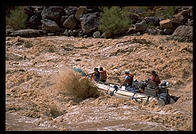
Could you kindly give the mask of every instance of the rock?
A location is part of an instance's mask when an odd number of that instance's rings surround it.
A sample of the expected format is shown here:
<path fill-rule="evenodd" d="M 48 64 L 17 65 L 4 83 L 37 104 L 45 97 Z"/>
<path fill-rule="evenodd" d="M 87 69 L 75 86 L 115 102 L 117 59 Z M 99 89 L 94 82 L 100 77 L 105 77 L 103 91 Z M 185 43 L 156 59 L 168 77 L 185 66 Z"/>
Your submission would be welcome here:
<path fill-rule="evenodd" d="M 93 32 L 97 30 L 99 23 L 98 13 L 90 13 L 83 15 L 81 19 L 80 17 L 81 23 L 81 27 L 84 34 L 88 34 Z"/>
<path fill-rule="evenodd" d="M 74 36 L 74 32 L 72 30 L 68 30 L 68 36 Z"/>
<path fill-rule="evenodd" d="M 90 13 L 96 12 L 100 12 L 100 8 L 99 10 L 98 6 L 86 6 L 87 8 L 87 12 Z"/>
<path fill-rule="evenodd" d="M 70 6 L 64 9 L 66 15 L 69 16 L 73 14 L 75 15 L 76 11 L 77 11 L 78 7 L 72 6 Z"/>
<path fill-rule="evenodd" d="M 66 28 L 70 29 L 74 29 L 77 23 L 77 21 L 75 17 L 73 16 L 75 15 L 72 15 L 70 16 L 64 21 L 63 26 Z"/>
<path fill-rule="evenodd" d="M 172 29 L 165 29 L 163 30 L 164 34 L 169 35 L 170 35 L 174 32 L 173 31 Z"/>
<path fill-rule="evenodd" d="M 127 34 L 132 34 L 137 33 L 136 29 L 132 27 L 128 29 Z"/>
<path fill-rule="evenodd" d="M 145 20 L 147 24 L 151 22 L 154 26 L 159 26 L 159 22 L 160 22 L 159 18 L 155 16 L 151 17 L 146 17 Z"/>
<path fill-rule="evenodd" d="M 54 36 L 56 34 L 54 33 L 47 33 L 48 36 Z"/>
<path fill-rule="evenodd" d="M 60 25 L 58 26 L 63 27 L 63 24 L 65 21 L 69 16 L 65 15 L 66 16 L 61 16 L 60 23 Z"/>
<path fill-rule="evenodd" d="M 193 40 L 193 27 L 191 26 L 187 26 L 184 25 L 177 27 L 173 34 L 172 33 L 172 38 L 179 41 L 188 41 L 189 42 Z"/>
<path fill-rule="evenodd" d="M 172 23 L 170 19 L 168 19 L 160 21 L 160 27 L 163 29 L 172 29 Z"/>
<path fill-rule="evenodd" d="M 143 22 L 137 23 L 135 25 L 135 30 L 138 32 L 144 32 L 146 30 L 147 26 L 146 22 L 145 21 L 141 21 Z"/>
<path fill-rule="evenodd" d="M 153 35 L 157 34 L 158 33 L 156 29 L 152 28 L 148 28 L 150 29 L 147 29 L 147 33 Z"/>
<path fill-rule="evenodd" d="M 179 14 L 175 14 L 177 15 L 174 15 L 173 21 L 175 21 L 179 23 L 181 23 L 184 19 L 183 15 Z"/>
<path fill-rule="evenodd" d="M 64 32 L 64 35 L 67 36 L 69 35 L 67 28 Z"/>
<path fill-rule="evenodd" d="M 34 15 L 35 13 L 34 12 L 34 8 L 30 6 L 28 6 L 24 8 L 24 13 L 28 15 L 29 17 Z"/>
<path fill-rule="evenodd" d="M 80 30 L 78 34 L 79 37 L 83 37 L 83 32 Z"/>
<path fill-rule="evenodd" d="M 133 12 L 130 16 L 132 23 L 133 24 L 134 24 L 138 21 L 140 20 L 140 16 L 138 14 L 134 13 Z"/>
<path fill-rule="evenodd" d="M 10 28 L 6 28 L 6 36 L 8 36 L 15 31 L 13 30 L 15 29 Z"/>
<path fill-rule="evenodd" d="M 41 16 L 38 15 L 40 14 L 36 14 L 32 16 L 31 16 L 28 21 L 28 27 L 35 29 L 38 28 L 39 25 L 41 25 L 41 20 L 40 22 Z"/>
<path fill-rule="evenodd" d="M 100 31 L 97 31 L 93 33 L 93 37 L 96 38 L 100 38 L 100 33 L 101 35 Z"/>
<path fill-rule="evenodd" d="M 87 12 L 87 7 L 85 6 L 80 6 L 77 10 L 75 14 L 75 18 L 78 20 L 79 20 L 81 16 Z"/>
<path fill-rule="evenodd" d="M 187 24 L 189 26 L 193 26 L 193 20 L 188 19 Z"/>
<path fill-rule="evenodd" d="M 55 32 L 60 31 L 60 29 L 56 22 L 51 20 L 46 19 L 42 19 L 44 20 L 41 20 L 42 24 L 42 29 L 47 31 L 50 32 Z"/>
<path fill-rule="evenodd" d="M 99 37 L 104 38 L 105 37 L 105 33 L 101 33 L 103 34 Z"/>
<path fill-rule="evenodd" d="M 29 37 L 37 37 L 42 35 L 45 33 L 41 30 L 29 29 L 21 29 L 23 30 L 18 30 L 11 33 L 10 36 L 14 36 Z"/>
<path fill-rule="evenodd" d="M 60 22 L 61 16 L 65 14 L 64 10 L 62 6 L 46 6 L 48 7 L 44 7 L 44 9 L 43 9 L 41 14 L 42 18 L 43 19 L 47 19 L 52 20 L 59 24 Z"/>
<path fill-rule="evenodd" d="M 189 16 L 190 10 L 191 9 L 185 9 L 187 10 L 183 10 L 177 14 L 184 16 L 183 17 L 185 18 Z"/>

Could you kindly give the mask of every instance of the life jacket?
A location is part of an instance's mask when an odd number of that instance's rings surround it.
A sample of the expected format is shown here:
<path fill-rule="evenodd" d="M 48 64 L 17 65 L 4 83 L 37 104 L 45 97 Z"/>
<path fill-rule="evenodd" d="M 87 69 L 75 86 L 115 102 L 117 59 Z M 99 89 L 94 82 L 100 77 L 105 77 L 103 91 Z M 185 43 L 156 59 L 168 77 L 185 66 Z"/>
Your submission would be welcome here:
<path fill-rule="evenodd" d="M 100 79 L 100 72 L 94 72 L 93 77 L 95 81 L 99 81 Z"/>
<path fill-rule="evenodd" d="M 130 74 L 125 76 L 126 84 L 125 82 L 126 86 L 132 86 L 133 79 L 134 75 Z"/>
<path fill-rule="evenodd" d="M 105 81 L 107 77 L 106 71 L 104 70 L 105 71 L 100 71 L 100 81 Z"/>

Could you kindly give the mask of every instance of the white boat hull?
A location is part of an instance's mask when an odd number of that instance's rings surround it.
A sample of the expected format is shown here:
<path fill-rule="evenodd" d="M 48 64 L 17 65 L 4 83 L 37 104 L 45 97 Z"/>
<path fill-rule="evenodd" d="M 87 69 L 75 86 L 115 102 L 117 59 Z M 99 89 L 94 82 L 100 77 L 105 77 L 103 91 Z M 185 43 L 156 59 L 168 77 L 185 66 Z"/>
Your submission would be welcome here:
<path fill-rule="evenodd" d="M 129 99 L 136 100 L 137 102 L 146 101 L 147 103 L 154 99 L 158 100 L 157 99 L 157 97 L 149 96 L 146 95 L 141 93 L 136 93 L 129 91 L 125 90 L 125 88 L 123 85 L 120 89 L 119 86 L 117 91 L 113 91 L 115 90 L 114 86 L 116 85 L 111 84 L 107 85 L 100 83 L 96 83 L 97 87 L 102 90 L 106 91 L 107 94 L 112 94 L 112 95 L 121 97 Z"/>

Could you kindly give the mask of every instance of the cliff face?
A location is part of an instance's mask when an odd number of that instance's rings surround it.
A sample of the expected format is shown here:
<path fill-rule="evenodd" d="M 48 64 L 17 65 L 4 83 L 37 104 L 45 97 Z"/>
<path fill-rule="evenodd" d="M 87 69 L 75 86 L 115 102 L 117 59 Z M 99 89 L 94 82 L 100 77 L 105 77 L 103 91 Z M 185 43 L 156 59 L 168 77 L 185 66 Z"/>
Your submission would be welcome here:
<path fill-rule="evenodd" d="M 34 38 L 10 37 L 6 37 L 6 111 L 9 115 L 11 113 L 26 118 L 20 119 L 24 122 L 30 120 L 40 129 L 49 130 L 53 125 L 55 129 L 62 130 L 192 130 L 192 110 L 193 70 L 193 44 L 178 42 L 174 40 L 168 40 L 168 36 L 158 35 L 149 35 L 146 34 L 138 36 L 126 36 L 116 39 L 90 38 L 81 38 L 61 36 L 38 37 Z M 108 72 L 108 82 L 112 82 L 119 83 L 122 79 L 124 74 L 124 70 L 127 69 L 136 74 L 134 78 L 140 81 L 151 77 L 150 73 L 153 69 L 157 72 L 161 80 L 166 80 L 171 83 L 171 87 L 169 91 L 171 95 L 180 96 L 179 100 L 176 103 L 162 107 L 153 103 L 148 105 L 142 104 L 138 104 L 130 100 L 125 100 L 118 98 L 108 96 L 103 94 L 96 98 L 80 99 L 64 94 L 58 92 L 59 79 L 56 78 L 64 67 L 71 68 L 77 66 L 86 72 L 92 72 L 94 67 L 102 66 Z M 11 117 L 8 119 L 6 115 L 7 130 L 15 130 Z M 38 126 L 45 126 L 45 128 L 41 128 Z M 61 79 L 62 82 L 68 79 Z"/>

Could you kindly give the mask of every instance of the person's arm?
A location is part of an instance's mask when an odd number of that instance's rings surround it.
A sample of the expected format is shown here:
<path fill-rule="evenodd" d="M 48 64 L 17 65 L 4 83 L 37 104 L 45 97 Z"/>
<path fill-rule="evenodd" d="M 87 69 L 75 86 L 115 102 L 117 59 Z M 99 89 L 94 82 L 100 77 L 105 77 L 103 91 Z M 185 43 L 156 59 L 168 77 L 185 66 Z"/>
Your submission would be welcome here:
<path fill-rule="evenodd" d="M 94 73 L 91 73 L 90 75 L 91 81 L 93 79 Z"/>

